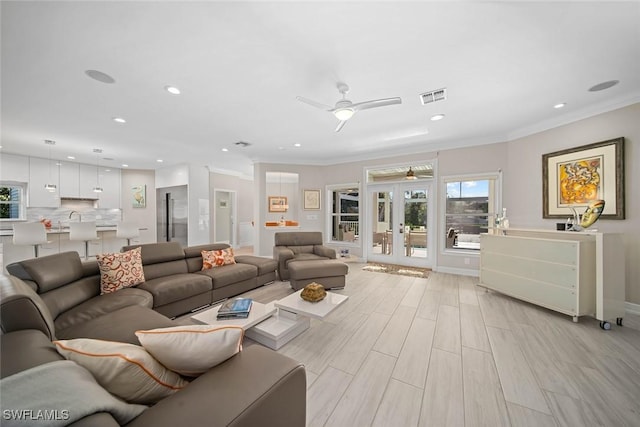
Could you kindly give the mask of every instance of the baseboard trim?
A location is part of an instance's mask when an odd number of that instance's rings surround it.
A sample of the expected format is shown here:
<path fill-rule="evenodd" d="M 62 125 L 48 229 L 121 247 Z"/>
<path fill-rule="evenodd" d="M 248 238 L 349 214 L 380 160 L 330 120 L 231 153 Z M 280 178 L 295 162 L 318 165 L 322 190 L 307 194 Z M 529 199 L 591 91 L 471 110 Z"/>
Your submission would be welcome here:
<path fill-rule="evenodd" d="M 462 275 L 466 276 L 479 277 L 479 271 L 476 269 L 467 269 L 448 267 L 438 266 L 440 267 L 434 268 L 434 271 L 444 273 Z"/>
<path fill-rule="evenodd" d="M 629 302 L 625 302 L 625 312 L 629 314 L 640 315 L 640 304 L 637 304 Z"/>

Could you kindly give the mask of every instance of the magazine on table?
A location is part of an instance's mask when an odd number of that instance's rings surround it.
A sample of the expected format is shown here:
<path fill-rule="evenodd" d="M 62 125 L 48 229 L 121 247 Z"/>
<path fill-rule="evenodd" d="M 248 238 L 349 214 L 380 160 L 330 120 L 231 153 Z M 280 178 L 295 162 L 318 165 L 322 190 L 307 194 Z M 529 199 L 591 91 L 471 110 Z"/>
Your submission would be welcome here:
<path fill-rule="evenodd" d="M 222 304 L 218 311 L 217 318 L 220 319 L 247 318 L 250 312 L 252 304 L 252 298 L 235 298 L 228 300 Z"/>

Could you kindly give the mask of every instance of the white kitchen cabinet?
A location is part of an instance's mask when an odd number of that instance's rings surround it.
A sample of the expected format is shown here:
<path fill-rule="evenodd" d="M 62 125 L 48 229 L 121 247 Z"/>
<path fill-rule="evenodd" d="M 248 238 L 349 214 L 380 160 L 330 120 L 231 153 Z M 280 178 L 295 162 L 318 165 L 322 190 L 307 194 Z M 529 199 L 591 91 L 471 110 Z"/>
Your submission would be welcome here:
<path fill-rule="evenodd" d="M 59 170 L 60 176 L 60 197 L 67 197 L 78 198 L 80 185 L 79 180 L 79 164 L 70 162 L 62 162 Z"/>
<path fill-rule="evenodd" d="M 97 186 L 98 177 L 97 172 L 97 166 L 88 165 L 84 164 L 80 164 L 79 167 L 79 197 L 87 199 L 98 199 L 99 194 L 92 190 Z"/>
<path fill-rule="evenodd" d="M 56 162 L 41 158 L 29 157 L 28 204 L 29 207 L 49 207 L 58 208 L 60 203 L 59 194 L 59 189 L 57 188 L 55 192 L 51 192 L 45 189 L 45 184 L 55 184 L 59 188 L 59 177 L 58 166 L 55 165 Z"/>
<path fill-rule="evenodd" d="M 100 185 L 103 189 L 103 193 L 98 193 L 98 207 L 105 209 L 119 209 L 121 206 L 121 173 L 120 169 L 108 168 L 100 168 Z"/>
<path fill-rule="evenodd" d="M 15 155 L 2 153 L 0 156 L 0 180 L 5 181 L 22 182 L 26 183 L 29 179 L 29 158 L 24 156 Z"/>

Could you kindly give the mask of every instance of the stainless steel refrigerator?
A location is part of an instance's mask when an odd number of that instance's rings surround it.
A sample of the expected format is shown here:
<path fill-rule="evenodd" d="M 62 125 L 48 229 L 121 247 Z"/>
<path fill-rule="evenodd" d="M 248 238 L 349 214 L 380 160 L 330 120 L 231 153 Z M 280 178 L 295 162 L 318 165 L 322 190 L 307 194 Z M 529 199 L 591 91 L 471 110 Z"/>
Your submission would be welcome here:
<path fill-rule="evenodd" d="M 157 216 L 158 220 L 157 229 L 157 242 L 164 242 L 177 241 L 184 247 L 188 247 L 188 189 L 187 185 L 180 186 L 160 188 L 156 190 L 157 199 Z"/>

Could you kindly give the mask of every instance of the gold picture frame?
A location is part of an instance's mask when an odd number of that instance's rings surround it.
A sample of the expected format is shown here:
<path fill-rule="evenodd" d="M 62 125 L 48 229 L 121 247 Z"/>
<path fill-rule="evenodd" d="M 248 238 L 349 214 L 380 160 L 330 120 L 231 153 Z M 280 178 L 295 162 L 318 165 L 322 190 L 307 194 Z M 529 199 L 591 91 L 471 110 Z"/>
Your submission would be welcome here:
<path fill-rule="evenodd" d="M 601 199 L 605 201 L 605 207 L 600 219 L 625 219 L 624 192 L 624 137 L 617 138 L 542 155 L 543 199 L 543 218 L 566 218 L 572 215 L 570 208 L 586 207 L 595 200 Z"/>
<path fill-rule="evenodd" d="M 268 196 L 268 208 L 269 212 L 287 212 L 288 208 L 287 197 L 283 196 Z"/>
<path fill-rule="evenodd" d="M 321 206 L 321 191 L 318 189 L 304 189 L 303 192 L 303 210 L 320 210 Z"/>

